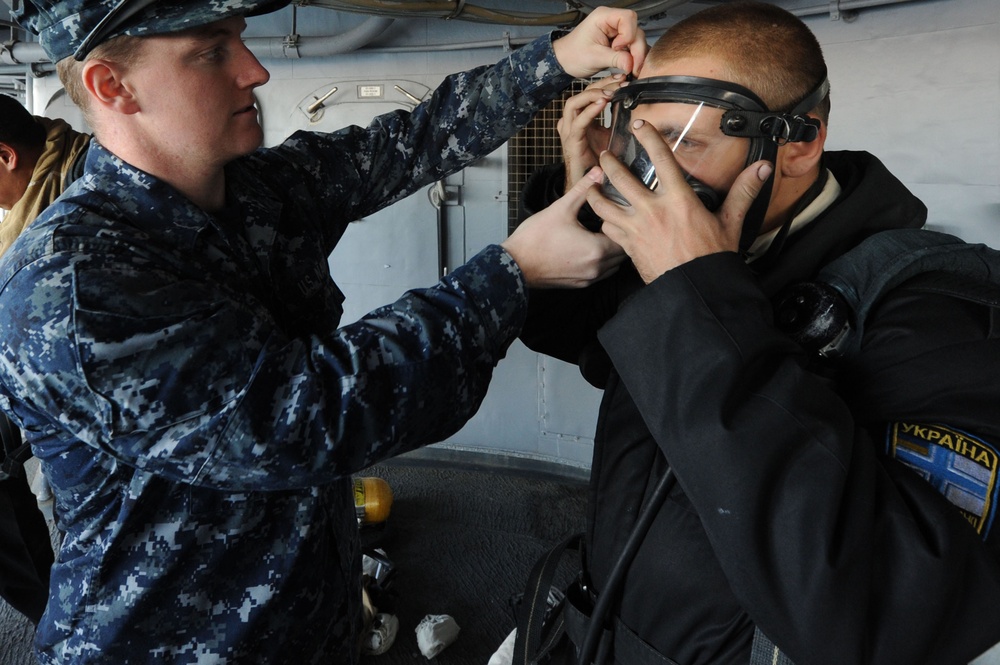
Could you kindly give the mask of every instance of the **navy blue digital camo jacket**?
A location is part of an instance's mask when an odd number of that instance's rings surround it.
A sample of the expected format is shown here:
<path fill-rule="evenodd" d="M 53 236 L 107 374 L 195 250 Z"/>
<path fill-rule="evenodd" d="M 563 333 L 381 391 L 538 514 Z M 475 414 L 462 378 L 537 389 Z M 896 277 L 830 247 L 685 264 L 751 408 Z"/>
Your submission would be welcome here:
<path fill-rule="evenodd" d="M 432 288 L 412 292 L 352 325 L 340 327 L 343 297 L 329 275 L 327 259 L 349 222 L 369 214 L 497 149 L 572 81 L 555 60 L 550 37 L 543 37 L 496 64 L 447 78 L 430 99 L 408 112 L 395 112 L 333 134 L 296 133 L 282 144 L 235 161 L 227 167 L 227 208 L 214 216 L 198 208 L 169 185 L 124 163 L 97 143 L 91 148 L 84 176 L 22 235 L 0 263 L 0 404 L 25 429 L 54 491 L 58 526 L 66 535 L 53 570 L 49 606 L 35 636 L 41 663 L 183 663 L 354 664 L 360 617 L 360 550 L 349 474 L 380 460 L 444 438 L 458 430 L 479 407 L 496 363 L 519 331 L 527 307 L 524 278 L 506 251 L 492 245 Z"/>

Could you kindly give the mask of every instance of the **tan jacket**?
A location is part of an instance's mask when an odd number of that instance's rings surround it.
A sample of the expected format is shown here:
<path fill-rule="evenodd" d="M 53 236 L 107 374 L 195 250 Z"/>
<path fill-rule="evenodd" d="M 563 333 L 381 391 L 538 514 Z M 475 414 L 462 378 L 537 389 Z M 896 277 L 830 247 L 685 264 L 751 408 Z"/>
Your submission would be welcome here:
<path fill-rule="evenodd" d="M 75 131 L 62 119 L 52 119 L 36 116 L 36 120 L 44 126 L 47 132 L 45 148 L 34 168 L 31 179 L 23 196 L 3 218 L 0 224 L 0 256 L 4 253 L 28 224 L 33 220 L 53 201 L 61 194 L 65 187 L 65 177 L 79 153 L 89 145 L 90 135 Z"/>

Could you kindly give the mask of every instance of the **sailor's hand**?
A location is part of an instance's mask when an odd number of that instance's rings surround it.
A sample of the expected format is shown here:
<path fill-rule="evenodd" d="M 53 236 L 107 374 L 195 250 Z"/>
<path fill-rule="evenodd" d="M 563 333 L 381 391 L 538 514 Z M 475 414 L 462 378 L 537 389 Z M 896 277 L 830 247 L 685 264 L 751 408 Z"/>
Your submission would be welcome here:
<path fill-rule="evenodd" d="M 567 73 L 578 78 L 587 78 L 607 69 L 616 69 L 626 73 L 637 74 L 643 64 L 648 48 L 644 31 L 639 27 L 637 14 L 630 10 L 598 7 L 570 32 L 554 42 L 555 55 L 560 64 Z"/>
<path fill-rule="evenodd" d="M 600 280 L 614 272 L 625 257 L 623 249 L 602 234 L 589 231 L 577 222 L 577 214 L 588 193 L 601 179 L 600 169 L 593 169 L 562 197 L 546 208 L 523 221 L 502 244 L 522 270 L 529 287 L 582 287 Z"/>
<path fill-rule="evenodd" d="M 604 220 L 602 231 L 610 238 L 622 246 L 635 265 L 642 279 L 648 283 L 672 268 L 702 256 L 723 251 L 737 251 L 745 215 L 774 168 L 768 161 L 759 161 L 749 166 L 737 177 L 721 207 L 714 213 L 707 209 L 687 182 L 666 141 L 652 125 L 639 120 L 633 124 L 634 134 L 649 154 L 659 179 L 657 190 L 649 190 L 615 158 L 606 152 L 601 155 L 601 165 L 610 180 L 632 206 L 620 206 L 603 196 L 598 188 L 588 189 L 588 200 L 596 213 Z"/>
<path fill-rule="evenodd" d="M 610 130 L 598 121 L 616 91 L 627 83 L 625 75 L 620 73 L 600 79 L 592 83 L 579 93 L 569 98 L 564 105 L 563 113 L 556 126 L 560 139 L 566 174 L 565 190 L 567 191 L 586 174 L 586 172 L 598 164 L 599 154 L 608 147 Z"/>

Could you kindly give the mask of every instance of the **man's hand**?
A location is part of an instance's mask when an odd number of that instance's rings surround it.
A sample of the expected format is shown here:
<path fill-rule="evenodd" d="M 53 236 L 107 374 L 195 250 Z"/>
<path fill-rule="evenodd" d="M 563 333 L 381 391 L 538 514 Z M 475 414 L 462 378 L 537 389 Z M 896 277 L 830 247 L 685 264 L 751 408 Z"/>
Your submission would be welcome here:
<path fill-rule="evenodd" d="M 643 63 L 648 49 L 644 31 L 638 27 L 637 13 L 630 10 L 597 7 L 571 32 L 554 41 L 555 55 L 560 64 L 567 73 L 577 78 L 587 78 L 607 69 L 616 69 L 626 73 L 637 74 Z"/>
<path fill-rule="evenodd" d="M 522 222 L 502 245 L 511 255 L 521 269 L 530 287 L 583 287 L 611 274 L 625 258 L 624 250 L 600 233 L 592 233 L 578 223 L 577 214 L 588 193 L 601 179 L 600 169 L 593 169 L 556 202 Z"/>
<path fill-rule="evenodd" d="M 642 278 L 647 284 L 672 268 L 702 256 L 723 251 L 737 251 L 745 215 L 773 170 L 773 165 L 763 160 L 750 165 L 736 179 L 720 209 L 715 213 L 708 211 L 688 184 L 666 141 L 652 125 L 639 120 L 633 124 L 634 134 L 649 154 L 659 179 L 658 189 L 650 191 L 607 151 L 600 156 L 601 165 L 614 185 L 630 203 L 631 207 L 618 205 L 603 196 L 598 187 L 588 190 L 588 200 L 595 211 L 604 221 L 602 229 L 607 236 L 622 246 L 635 265 Z"/>
<path fill-rule="evenodd" d="M 556 126 L 560 139 L 566 172 L 565 191 L 567 191 L 591 169 L 599 163 L 599 154 L 609 146 L 610 130 L 596 121 L 605 109 L 616 91 L 627 83 L 625 75 L 619 73 L 593 82 L 581 92 L 569 98 L 564 107 L 563 113 Z"/>

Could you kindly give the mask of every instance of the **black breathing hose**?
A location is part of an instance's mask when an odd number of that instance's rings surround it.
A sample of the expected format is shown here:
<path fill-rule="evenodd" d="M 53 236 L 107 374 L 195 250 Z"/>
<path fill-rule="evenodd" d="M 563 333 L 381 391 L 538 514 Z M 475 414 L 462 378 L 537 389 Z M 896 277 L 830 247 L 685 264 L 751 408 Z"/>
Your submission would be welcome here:
<path fill-rule="evenodd" d="M 668 467 L 655 488 L 649 500 L 642 510 L 626 542 L 609 575 L 605 587 L 599 595 L 593 611 L 588 628 L 579 653 L 578 665 L 591 665 L 593 654 L 603 632 L 605 617 L 611 604 L 616 596 L 619 587 L 626 571 L 634 557 L 639 546 L 645 537 L 654 518 L 676 480 L 673 470 Z M 604 665 L 602 662 L 595 665 Z"/>

